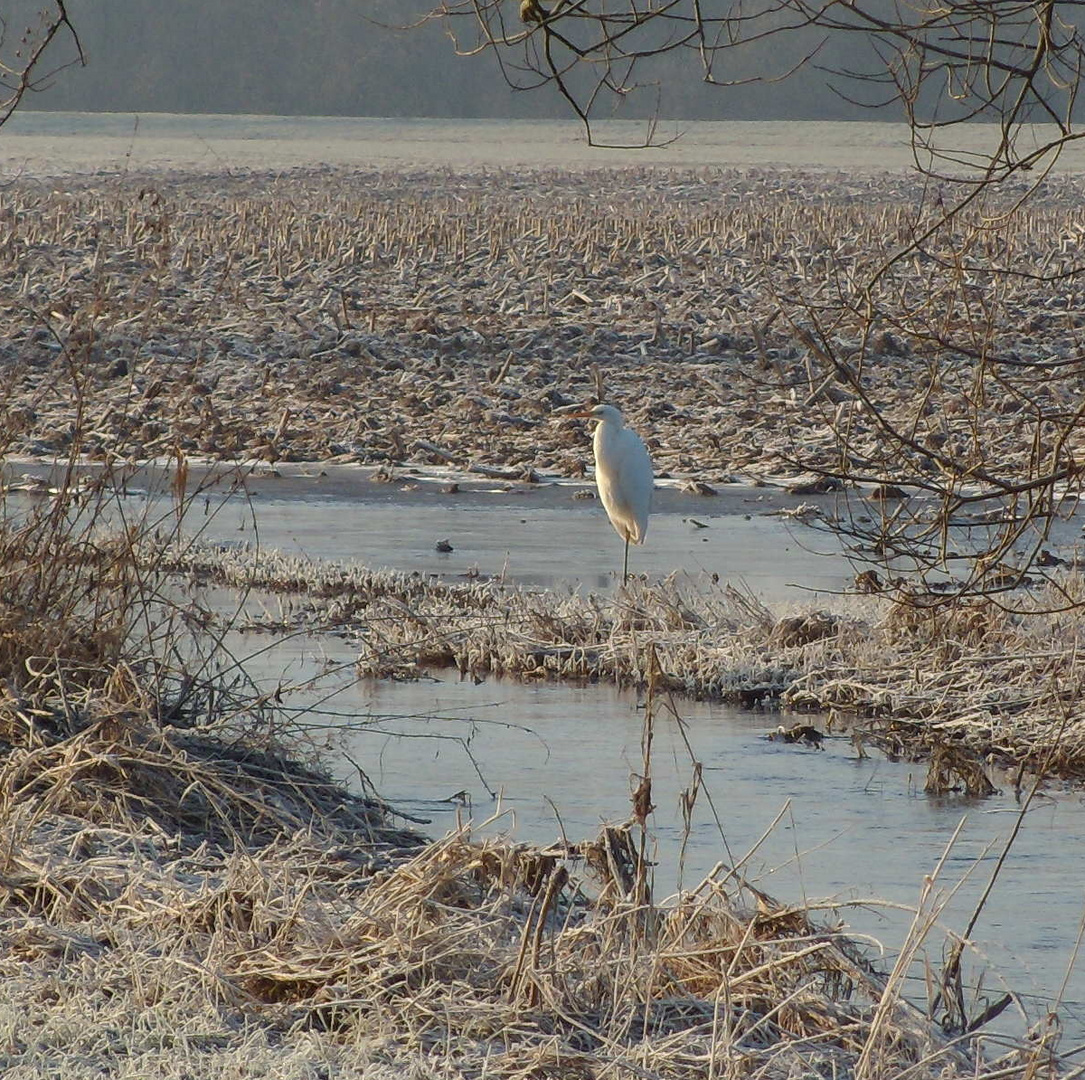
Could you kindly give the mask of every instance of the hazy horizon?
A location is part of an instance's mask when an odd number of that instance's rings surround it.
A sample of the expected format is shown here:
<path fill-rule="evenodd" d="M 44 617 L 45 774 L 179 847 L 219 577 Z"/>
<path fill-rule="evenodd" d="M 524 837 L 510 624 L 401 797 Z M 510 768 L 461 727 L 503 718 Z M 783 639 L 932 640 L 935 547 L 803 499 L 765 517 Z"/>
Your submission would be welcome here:
<path fill-rule="evenodd" d="M 492 51 L 471 57 L 457 56 L 444 26 L 436 21 L 408 30 L 391 29 L 391 24 L 409 23 L 428 9 L 417 0 L 369 0 L 363 16 L 357 0 L 328 0 L 304 9 L 285 0 L 267 0 L 258 7 L 247 0 L 198 0 L 158 9 L 148 0 L 112 0 L 107 7 L 88 0 L 69 0 L 67 7 L 87 59 L 87 67 L 71 66 L 59 71 L 22 104 L 33 111 L 147 112 L 242 115 L 526 119 L 564 119 L 573 113 L 553 87 L 523 92 L 507 86 Z M 843 120 L 902 119 L 896 109 L 871 110 L 847 101 L 832 89 L 833 76 L 809 65 L 783 81 L 720 88 L 703 84 L 694 50 L 676 53 L 642 71 L 643 79 L 658 82 L 625 100 L 615 118 L 634 119 L 657 115 L 677 120 L 810 119 Z M 749 47 L 729 57 L 728 77 L 741 79 L 780 74 L 793 59 L 776 40 L 771 47 Z M 823 67 L 863 64 L 855 37 L 827 44 L 818 55 Z M 66 42 L 67 54 L 52 53 L 53 66 L 76 55 Z M 797 55 L 812 37 L 797 35 L 791 51 Z"/>

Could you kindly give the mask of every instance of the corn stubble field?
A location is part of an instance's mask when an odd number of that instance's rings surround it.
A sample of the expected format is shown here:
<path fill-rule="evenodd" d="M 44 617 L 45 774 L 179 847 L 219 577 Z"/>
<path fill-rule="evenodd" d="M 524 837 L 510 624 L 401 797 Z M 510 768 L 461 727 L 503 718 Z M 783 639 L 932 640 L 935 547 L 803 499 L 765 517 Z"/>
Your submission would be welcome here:
<path fill-rule="evenodd" d="M 15 183 L 0 194 L 2 442 L 4 454 L 59 462 L 50 487 L 29 500 L 9 459 L 7 509 L 0 525 L 0 821 L 0 1064 L 10 1077 L 169 1076 L 1028 1077 L 1061 1073 L 1051 1024 L 1018 1044 L 971 1034 L 986 1018 L 960 987 L 960 968 L 931 969 L 924 1008 L 901 994 L 941 903 L 929 885 L 897 967 L 880 972 L 835 925 L 778 902 L 726 867 L 681 899 L 657 903 L 643 851 L 649 796 L 633 803 L 630 821 L 567 849 L 535 850 L 458 834 L 433 844 L 399 826 L 385 807 L 333 785 L 219 646 L 224 627 L 185 590 L 205 584 L 291 595 L 291 630 L 350 632 L 360 643 L 360 673 L 402 679 L 429 665 L 456 665 L 465 675 L 600 679 L 741 702 L 754 693 L 796 708 L 831 709 L 870 739 L 933 755 L 942 774 L 971 775 L 988 761 L 1079 776 L 1085 732 L 1073 706 L 1081 674 L 1073 612 L 1023 616 L 980 599 L 931 614 L 882 596 L 842 598 L 836 611 L 781 615 L 729 587 L 675 577 L 604 595 L 557 596 L 484 581 L 456 583 L 211 548 L 183 524 L 202 492 L 186 480 L 190 461 L 316 461 L 480 467 L 511 477 L 584 475 L 586 432 L 553 412 L 594 392 L 593 367 L 649 445 L 657 471 L 707 486 L 732 479 L 779 484 L 836 451 L 827 423 L 850 407 L 785 313 L 798 298 L 812 318 L 832 319 L 840 349 L 869 347 L 871 327 L 841 305 L 851 279 L 876 263 L 883 243 L 913 227 L 908 181 L 751 172 L 344 173 L 313 169 L 270 176 L 176 174 Z M 866 391 L 927 439 L 1027 467 L 1036 455 L 1017 414 L 992 395 L 973 413 L 976 367 L 966 354 L 946 359 L 932 380 L 932 342 L 993 306 L 962 276 L 912 263 L 888 277 Z M 1022 275 L 997 298 L 1013 319 L 979 331 L 1022 356 L 1074 356 L 1085 311 L 1073 281 L 1057 297 Z M 1026 266 L 1072 258 L 1085 222 L 1067 183 L 987 241 Z M 130 469 L 152 458 L 174 463 L 173 504 L 158 518 L 132 516 L 119 492 Z M 1036 399 L 1081 391 L 1072 379 L 1049 385 L 1024 373 L 1014 391 Z M 98 478 L 77 483 L 69 463 L 99 462 Z M 1061 597 L 1081 595 L 1076 575 L 1066 571 Z M 853 434 L 875 454 L 879 432 Z"/>

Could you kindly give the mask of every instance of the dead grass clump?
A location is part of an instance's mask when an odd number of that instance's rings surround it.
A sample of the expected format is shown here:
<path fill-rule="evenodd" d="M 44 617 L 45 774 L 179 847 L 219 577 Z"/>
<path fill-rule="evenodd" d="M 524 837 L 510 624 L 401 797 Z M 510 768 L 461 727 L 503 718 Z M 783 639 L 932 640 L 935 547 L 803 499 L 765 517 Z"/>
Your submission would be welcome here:
<path fill-rule="evenodd" d="M 961 792 L 970 797 L 984 797 L 995 794 L 997 790 L 980 761 L 967 751 L 946 742 L 936 742 L 931 751 L 924 789 L 928 794 L 943 795 L 953 792 Z"/>
<path fill-rule="evenodd" d="M 838 633 L 841 622 L 839 617 L 824 611 L 817 611 L 804 614 L 781 618 L 773 628 L 772 640 L 783 648 L 791 648 L 806 645 Z"/>
<path fill-rule="evenodd" d="M 293 624 L 259 624 L 262 629 L 333 629 L 354 635 L 359 645 L 358 673 L 373 678 L 412 678 L 430 667 L 456 667 L 464 677 L 510 677 L 529 679 L 605 680 L 633 686 L 647 686 L 650 647 L 659 649 L 663 687 L 698 696 L 740 701 L 750 690 L 768 696 L 782 692 L 798 672 L 812 665 L 814 652 L 797 648 L 781 655 L 767 647 L 776 620 L 758 600 L 737 590 L 675 575 L 661 583 L 635 582 L 616 596 L 532 591 L 491 580 L 455 582 L 336 564 L 302 563 L 272 551 L 222 550 L 208 545 L 188 544 L 183 549 L 149 550 L 144 556 L 198 581 L 301 593 L 308 602 L 296 606 Z M 838 632 L 826 648 L 844 647 L 843 624 L 834 624 Z"/>
<path fill-rule="evenodd" d="M 119 662 L 131 624 L 132 579 L 123 573 L 123 538 L 95 536 L 86 525 L 73 527 L 71 518 L 86 510 L 87 493 L 74 490 L 46 506 L 39 504 L 23 515 L 5 509 L 0 516 L 0 678 L 9 689 L 40 701 L 49 696 L 59 670 L 64 669 L 73 687 L 102 686 Z"/>
<path fill-rule="evenodd" d="M 840 1076 L 850 1076 L 880 1010 L 891 1018 L 892 1048 L 881 1052 L 879 1066 L 894 1072 L 910 1065 L 918 1076 L 961 1075 L 976 1062 L 941 1038 L 909 1005 L 884 999 L 884 983 L 840 936 L 811 924 L 803 912 L 778 908 L 765 896 L 756 909 L 743 912 L 716 882 L 667 910 L 644 908 L 611 882 L 603 885 L 609 900 L 590 900 L 564 860 L 532 888 L 521 874 L 522 852 L 494 842 L 479 847 L 453 835 L 373 883 L 356 898 L 351 915 L 336 926 L 301 924 L 257 949 L 237 949 L 228 970 L 231 982 L 299 1030 L 318 1030 L 350 1043 L 381 1041 L 394 1061 L 416 1052 L 440 1054 L 444 1067 L 461 1074 L 482 1067 L 492 1076 L 550 1075 L 568 1061 L 589 1076 L 606 1066 L 666 1076 L 706 1076 L 740 1068 L 744 1076 L 773 1076 L 789 1070 L 834 1068 Z"/>
<path fill-rule="evenodd" d="M 90 479 L 79 479 L 74 461 L 84 444 L 84 433 L 75 433 L 71 460 L 55 467 L 55 481 L 27 496 L 20 486 L 0 493 L 0 746 L 35 748 L 69 738 L 99 724 L 106 738 L 129 726 L 215 723 L 232 712 L 228 681 L 217 677 L 210 655 L 218 643 L 206 634 L 198 611 L 185 601 L 165 566 L 139 556 L 150 536 L 179 538 L 187 510 L 202 492 L 186 490 L 187 467 L 182 457 L 176 463 L 172 500 L 164 507 L 134 509 L 124 496 L 130 469 L 107 466 Z M 248 721 L 258 718 L 260 709 L 249 707 Z"/>
<path fill-rule="evenodd" d="M 173 730 L 164 730 L 130 716 L 94 725 L 66 738 L 40 737 L 36 746 L 12 748 L 0 765 L 0 816 L 33 804 L 37 812 L 65 815 L 106 827 L 152 828 L 190 849 L 207 843 L 225 847 L 266 845 L 282 835 L 330 829 L 338 838 L 350 831 L 364 844 L 413 845 L 414 837 L 388 826 L 383 808 L 370 800 L 351 797 L 325 777 L 265 751 Z"/>
<path fill-rule="evenodd" d="M 948 660 L 955 660 L 969 650 L 984 647 L 997 646 L 1012 637 L 1018 619 L 991 599 L 985 597 L 956 599 L 953 603 L 939 602 L 933 597 L 924 598 L 903 593 L 895 599 L 882 626 L 888 641 L 901 641 L 912 649 L 921 646 Z"/>
<path fill-rule="evenodd" d="M 28 502 L 8 493 L 0 509 L 0 817 L 13 820 L 26 813 L 74 817 L 100 827 L 154 830 L 189 849 L 208 843 L 225 848 L 259 846 L 302 830 L 354 835 L 360 844 L 393 846 L 418 842 L 389 826 L 378 804 L 349 797 L 326 779 L 276 755 L 269 704 L 242 680 L 219 674 L 230 666 L 217 637 L 207 632 L 206 612 L 187 602 L 170 577 L 170 565 L 144 556 L 150 546 L 182 542 L 182 519 L 199 492 L 188 492 L 186 463 L 178 458 L 172 502 L 163 510 L 135 513 L 123 502 L 124 471 L 105 470 L 95 484 L 77 483 L 70 467 L 55 487 Z"/>
<path fill-rule="evenodd" d="M 1031 767 L 1042 761 L 1061 775 L 1085 775 L 1085 721 L 1066 711 L 1085 684 L 1085 658 L 1077 649 L 1078 624 L 1056 606 L 1081 594 L 1081 581 L 1070 573 L 1053 585 L 1054 593 L 1034 595 L 1035 613 L 1006 612 L 990 599 L 924 607 L 913 597 L 864 596 L 841 599 L 839 610 L 803 612 L 778 618 L 755 598 L 710 580 L 677 575 L 660 582 L 635 581 L 616 594 L 534 592 L 488 580 L 453 582 L 333 564 L 302 564 L 274 553 L 191 545 L 182 553 L 164 556 L 171 567 L 200 579 L 301 593 L 289 622 L 253 624 L 269 630 L 333 630 L 351 635 L 359 649 L 358 672 L 367 677 L 417 678 L 428 667 L 456 667 L 464 677 L 607 681 L 626 686 L 647 686 L 655 652 L 661 689 L 749 706 L 777 705 L 803 712 L 828 712 L 860 726 L 862 737 L 884 744 L 891 753 L 921 759 L 947 740 L 977 759 Z"/>

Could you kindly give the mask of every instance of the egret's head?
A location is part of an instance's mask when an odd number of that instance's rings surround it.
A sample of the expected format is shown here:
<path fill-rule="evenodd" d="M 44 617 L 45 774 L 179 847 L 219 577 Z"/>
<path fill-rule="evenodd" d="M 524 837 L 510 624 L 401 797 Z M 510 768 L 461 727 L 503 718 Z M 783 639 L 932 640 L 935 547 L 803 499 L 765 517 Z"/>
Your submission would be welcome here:
<path fill-rule="evenodd" d="M 616 407 L 606 404 L 595 404 L 597 405 L 568 414 L 573 417 L 583 418 L 612 423 L 620 427 L 623 423 L 622 415 Z"/>

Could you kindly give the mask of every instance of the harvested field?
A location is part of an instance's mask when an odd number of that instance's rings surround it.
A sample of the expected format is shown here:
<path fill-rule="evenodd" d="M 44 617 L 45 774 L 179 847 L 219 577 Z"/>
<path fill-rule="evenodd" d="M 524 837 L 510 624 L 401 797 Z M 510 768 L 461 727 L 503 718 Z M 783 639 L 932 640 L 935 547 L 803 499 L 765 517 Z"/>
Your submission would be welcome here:
<path fill-rule="evenodd" d="M 982 334 L 984 352 L 1062 361 L 1079 353 L 1085 307 L 1078 278 L 1062 282 L 1057 297 L 1023 271 L 1057 272 L 1072 263 L 1085 222 L 1076 181 L 1050 181 L 1038 202 L 972 241 L 972 254 L 1011 263 L 1022 274 L 997 287 L 917 260 L 902 263 L 880 282 L 876 341 L 852 305 L 855 283 L 879 265 L 887 244 L 922 226 L 917 191 L 907 178 L 720 170 L 673 174 L 650 170 L 457 174 L 442 171 L 344 172 L 322 169 L 275 175 L 150 175 L 11 185 L 0 198 L 4 227 L 0 258 L 8 284 L 0 296 L 5 439 L 12 451 L 45 457 L 71 450 L 77 425 L 84 454 L 140 460 L 181 451 L 214 459 L 448 463 L 581 475 L 585 464 L 583 429 L 552 411 L 592 394 L 591 364 L 601 365 L 610 395 L 647 438 L 658 472 L 701 479 L 779 477 L 836 460 L 829 424 L 852 400 L 780 311 L 807 311 L 845 357 L 864 346 L 863 380 L 887 417 L 945 448 L 1027 468 L 1034 458 L 1027 409 L 1006 415 L 1007 398 L 1072 411 L 1084 388 L 1072 369 L 1055 383 L 1040 374 L 1009 371 L 971 424 L 965 410 L 980 377 L 975 355 L 949 347 Z M 853 448 L 877 458 L 879 432 L 857 417 Z M 996 296 L 1010 323 L 978 327 L 976 309 Z"/>

